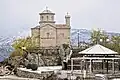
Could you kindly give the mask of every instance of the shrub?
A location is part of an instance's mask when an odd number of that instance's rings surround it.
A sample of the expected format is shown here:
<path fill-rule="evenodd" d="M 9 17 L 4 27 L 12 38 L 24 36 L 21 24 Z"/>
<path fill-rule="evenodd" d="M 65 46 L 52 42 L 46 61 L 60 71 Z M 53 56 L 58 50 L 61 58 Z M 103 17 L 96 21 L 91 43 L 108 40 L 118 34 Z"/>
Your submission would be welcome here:
<path fill-rule="evenodd" d="M 21 53 L 19 49 L 15 50 L 10 54 L 10 57 L 21 56 Z"/>
<path fill-rule="evenodd" d="M 29 64 L 25 67 L 28 69 L 31 69 L 31 65 L 33 64 Z"/>
<path fill-rule="evenodd" d="M 69 44 L 62 44 L 64 49 L 67 49 L 69 46 Z"/>
<path fill-rule="evenodd" d="M 31 64 L 31 69 L 34 71 L 38 69 L 38 65 L 36 64 Z"/>

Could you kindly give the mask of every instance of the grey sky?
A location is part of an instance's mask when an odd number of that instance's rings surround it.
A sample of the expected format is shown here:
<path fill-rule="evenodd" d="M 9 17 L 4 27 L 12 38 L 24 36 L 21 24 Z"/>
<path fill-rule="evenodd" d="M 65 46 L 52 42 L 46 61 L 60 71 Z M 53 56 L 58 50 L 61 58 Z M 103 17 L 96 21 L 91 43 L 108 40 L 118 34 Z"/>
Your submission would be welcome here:
<path fill-rule="evenodd" d="M 0 0 L 0 36 L 3 35 L 11 35 L 18 34 L 18 32 L 20 32 L 30 30 L 31 27 L 36 27 L 34 26 L 38 25 L 39 19 L 39 13 L 43 11 L 44 10 L 47 5 L 51 11 L 52 10 L 56 15 L 55 19 L 57 23 L 64 23 L 64 16 L 68 11 L 71 16 L 71 24 L 72 28 L 83 28 L 88 29 L 99 28 L 103 29 L 107 31 L 118 32 L 120 31 L 120 0 Z"/>

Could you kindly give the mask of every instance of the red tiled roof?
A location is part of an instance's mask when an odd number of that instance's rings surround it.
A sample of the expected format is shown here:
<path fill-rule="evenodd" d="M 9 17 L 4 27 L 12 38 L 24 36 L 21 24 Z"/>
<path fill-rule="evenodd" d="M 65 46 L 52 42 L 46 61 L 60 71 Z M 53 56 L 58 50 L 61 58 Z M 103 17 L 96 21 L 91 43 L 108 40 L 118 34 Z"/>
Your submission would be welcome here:
<path fill-rule="evenodd" d="M 68 25 L 64 24 L 56 24 L 56 28 L 66 28 L 70 28 L 66 26 Z"/>

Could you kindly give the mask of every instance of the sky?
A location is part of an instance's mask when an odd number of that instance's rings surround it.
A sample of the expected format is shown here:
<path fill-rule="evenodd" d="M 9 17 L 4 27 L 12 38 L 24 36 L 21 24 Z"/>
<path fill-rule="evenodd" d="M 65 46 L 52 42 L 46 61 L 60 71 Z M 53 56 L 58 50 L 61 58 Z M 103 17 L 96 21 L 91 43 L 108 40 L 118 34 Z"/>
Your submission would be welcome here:
<path fill-rule="evenodd" d="M 74 29 L 87 29 L 89 30 L 98 28 L 111 32 L 120 32 L 120 0 L 0 0 L 0 36 L 11 36 L 17 35 L 22 33 L 26 33 L 29 35 L 30 28 L 32 28 L 38 25 L 39 25 L 40 18 L 39 13 L 46 9 L 46 6 L 53 12 L 55 13 L 55 19 L 56 23 L 65 23 L 65 14 L 68 12 L 70 14 L 71 18 L 71 27 Z"/>

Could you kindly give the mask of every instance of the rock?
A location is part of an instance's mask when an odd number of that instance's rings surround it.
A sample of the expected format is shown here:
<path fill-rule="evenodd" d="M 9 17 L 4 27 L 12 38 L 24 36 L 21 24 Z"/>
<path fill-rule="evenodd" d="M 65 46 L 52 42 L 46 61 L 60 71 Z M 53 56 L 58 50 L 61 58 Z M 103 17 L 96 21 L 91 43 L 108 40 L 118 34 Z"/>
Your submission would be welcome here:
<path fill-rule="evenodd" d="M 0 69 L 0 76 L 5 76 L 10 74 L 12 72 L 10 71 L 9 71 L 7 67 L 9 66 L 4 66 L 6 67 L 1 66 Z"/>
<path fill-rule="evenodd" d="M 41 66 L 45 65 L 45 64 L 41 55 L 41 54 L 32 53 L 28 55 L 27 58 L 27 60 L 26 58 L 24 63 L 26 67 L 28 64 L 34 64 L 32 63 L 39 65 L 37 66 Z"/>
<path fill-rule="evenodd" d="M 31 54 L 29 53 L 27 56 L 27 58 L 29 61 L 33 58 Z"/>
<path fill-rule="evenodd" d="M 37 59 L 39 60 L 38 63 L 39 61 L 38 66 L 44 66 L 45 64 L 42 58 L 42 55 L 40 54 L 39 53 Z"/>
<path fill-rule="evenodd" d="M 36 50 L 36 53 L 32 53 L 32 52 L 28 54 L 26 59 L 25 60 L 24 64 L 25 64 L 26 67 L 28 63 L 33 64 L 34 63 L 38 65 L 38 66 L 42 66 L 46 65 L 47 66 L 61 64 L 60 57 L 58 50 L 54 49 L 49 49 L 51 50 L 45 49 L 43 49 L 43 51 L 42 49 L 40 53 L 38 50 L 38 54 Z M 63 54 L 62 56 L 64 59 L 65 54 Z M 68 49 L 66 49 L 66 53 L 68 53 Z M 63 52 L 65 51 L 60 50 Z"/>
<path fill-rule="evenodd" d="M 31 64 L 29 64 L 25 67 L 28 69 L 31 69 Z"/>
<path fill-rule="evenodd" d="M 36 64 L 31 64 L 31 69 L 34 71 L 38 69 L 38 65 Z"/>
<path fill-rule="evenodd" d="M 24 61 L 24 65 L 25 67 L 30 63 L 29 60 L 25 59 Z"/>

